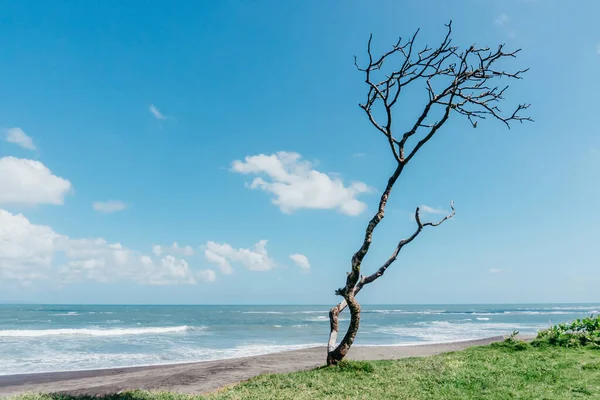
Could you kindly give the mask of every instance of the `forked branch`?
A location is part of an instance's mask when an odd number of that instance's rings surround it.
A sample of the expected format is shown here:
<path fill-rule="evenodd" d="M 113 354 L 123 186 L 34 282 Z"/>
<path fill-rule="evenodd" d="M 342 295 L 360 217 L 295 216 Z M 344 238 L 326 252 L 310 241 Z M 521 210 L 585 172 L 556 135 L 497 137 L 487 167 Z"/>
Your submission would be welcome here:
<path fill-rule="evenodd" d="M 406 238 L 399 241 L 392 254 L 378 270 L 369 276 L 362 276 L 352 291 L 352 296 L 355 297 L 362 289 L 366 285 L 373 282 L 382 276 L 386 271 L 396 260 L 403 247 L 413 241 L 422 231 L 425 227 L 430 226 L 435 227 L 440 225 L 447 220 L 452 218 L 455 214 L 454 202 L 451 202 L 451 212 L 439 221 L 435 222 L 427 222 L 423 223 L 421 219 L 419 206 L 415 212 L 415 220 L 417 223 L 417 227 L 413 234 Z M 332 352 L 335 348 L 339 326 L 338 323 L 338 316 L 347 306 L 347 301 L 344 299 L 330 310 L 330 338 L 327 351 Z"/>

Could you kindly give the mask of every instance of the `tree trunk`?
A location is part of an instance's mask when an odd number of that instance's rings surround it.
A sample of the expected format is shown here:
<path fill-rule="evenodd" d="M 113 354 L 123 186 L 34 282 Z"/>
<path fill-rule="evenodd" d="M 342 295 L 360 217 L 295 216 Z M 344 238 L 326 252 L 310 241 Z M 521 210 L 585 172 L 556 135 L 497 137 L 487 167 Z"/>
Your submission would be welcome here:
<path fill-rule="evenodd" d="M 345 298 L 345 302 L 350 310 L 351 320 L 347 331 L 344 337 L 338 346 L 332 349 L 334 347 L 338 332 L 338 316 L 345 306 L 344 302 L 341 303 L 334 307 L 330 312 L 330 327 L 331 325 L 330 337 L 328 347 L 327 364 L 328 366 L 337 365 L 347 354 L 352 345 L 358 331 L 360 322 L 360 314 L 361 308 L 354 295 L 354 291 L 350 291 Z"/>

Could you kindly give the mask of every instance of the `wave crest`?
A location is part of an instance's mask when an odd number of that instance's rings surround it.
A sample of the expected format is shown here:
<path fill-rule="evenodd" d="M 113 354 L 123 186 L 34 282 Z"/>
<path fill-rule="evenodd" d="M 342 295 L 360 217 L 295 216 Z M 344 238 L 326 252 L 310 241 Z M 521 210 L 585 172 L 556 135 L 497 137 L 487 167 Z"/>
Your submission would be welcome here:
<path fill-rule="evenodd" d="M 206 329 L 205 327 L 193 327 L 187 326 L 160 327 L 128 328 L 96 329 L 83 328 L 71 329 L 67 328 L 59 329 L 33 330 L 0 330 L 0 337 L 34 337 L 57 336 L 98 336 L 102 337 L 111 336 L 136 335 L 153 334 L 159 334 L 180 333 L 194 331 L 202 331 Z"/>

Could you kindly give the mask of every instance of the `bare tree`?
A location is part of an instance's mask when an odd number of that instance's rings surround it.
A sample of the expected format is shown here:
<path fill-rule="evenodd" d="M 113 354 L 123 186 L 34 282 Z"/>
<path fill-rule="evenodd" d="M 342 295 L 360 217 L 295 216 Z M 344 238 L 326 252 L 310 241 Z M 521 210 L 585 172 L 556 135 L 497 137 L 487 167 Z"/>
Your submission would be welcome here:
<path fill-rule="evenodd" d="M 451 203 L 451 213 L 437 222 L 422 222 L 418 207 L 415 212 L 416 229 L 412 235 L 400 241 L 387 261 L 370 276 L 361 276 L 361 265 L 370 247 L 374 230 L 383 219 L 387 202 L 392 189 L 407 165 L 448 120 L 452 114 L 463 115 L 475 129 L 478 122 L 489 117 L 501 121 L 509 128 L 511 122 L 533 121 L 528 117 L 521 116 L 520 112 L 528 108 L 529 104 L 518 104 L 509 114 L 504 114 L 499 107 L 508 85 L 498 86 L 497 82 L 503 79 L 520 79 L 527 69 L 508 72 L 496 66 L 504 60 L 515 58 L 520 50 L 505 51 L 504 45 L 500 45 L 494 50 L 473 46 L 463 49 L 453 45 L 451 39 L 452 27 L 451 22 L 446 25 L 447 32 L 441 44 L 435 48 L 425 47 L 417 51 L 415 43 L 419 30 L 405 42 L 401 37 L 392 48 L 378 58 L 374 58 L 372 51 L 372 34 L 367 44 L 368 64 L 363 68 L 355 61 L 358 70 L 364 74 L 368 90 L 366 101 L 360 105 L 371 123 L 386 139 L 396 162 L 396 166 L 381 196 L 377 211 L 368 224 L 362 244 L 351 260 L 351 267 L 344 286 L 335 291 L 336 295 L 343 297 L 342 301 L 330 310 L 330 335 L 328 344 L 327 365 L 334 365 L 343 359 L 352 345 L 359 328 L 361 308 L 356 299 L 357 294 L 367 285 L 381 277 L 397 258 L 403 247 L 411 242 L 428 226 L 434 227 L 453 217 L 455 212 L 453 203 Z M 410 84 L 422 84 L 428 99 L 413 125 L 406 130 L 395 130 L 393 123 L 393 110 L 401 95 Z M 348 306 L 351 318 L 347 331 L 340 343 L 336 345 L 339 329 L 338 316 Z M 384 70 L 384 65 L 393 64 L 392 68 Z"/>

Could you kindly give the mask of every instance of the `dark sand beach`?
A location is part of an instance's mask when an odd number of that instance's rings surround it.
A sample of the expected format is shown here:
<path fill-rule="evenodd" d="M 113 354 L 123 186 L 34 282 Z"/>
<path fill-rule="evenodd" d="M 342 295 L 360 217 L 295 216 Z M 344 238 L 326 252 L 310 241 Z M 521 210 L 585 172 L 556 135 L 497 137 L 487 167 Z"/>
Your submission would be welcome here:
<path fill-rule="evenodd" d="M 323 365 L 325 356 L 324 346 L 307 349 L 250 357 L 181 364 L 82 371 L 42 373 L 19 375 L 0 376 L 0 397 L 9 396 L 27 392 L 82 394 L 94 395 L 115 393 L 120 391 L 138 389 L 156 391 L 169 391 L 183 393 L 203 393 L 213 391 L 219 388 L 246 380 L 254 376 L 265 373 L 284 373 L 310 369 Z M 407 346 L 376 346 L 352 347 L 348 358 L 355 360 L 380 360 L 427 356 L 447 352 L 461 350 L 471 346 L 484 345 L 503 340 L 501 336 L 451 343 Z"/>

